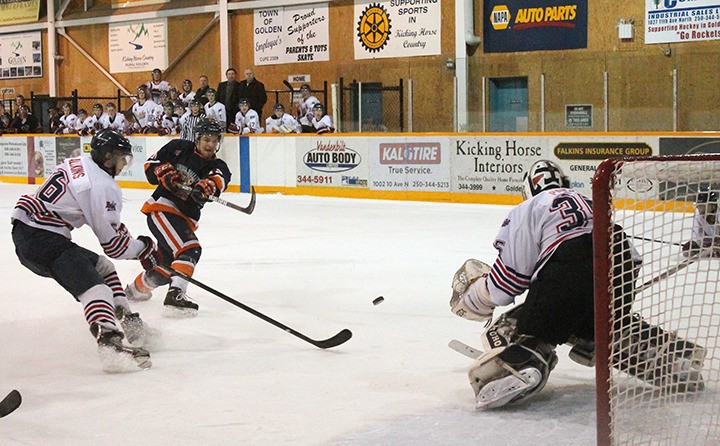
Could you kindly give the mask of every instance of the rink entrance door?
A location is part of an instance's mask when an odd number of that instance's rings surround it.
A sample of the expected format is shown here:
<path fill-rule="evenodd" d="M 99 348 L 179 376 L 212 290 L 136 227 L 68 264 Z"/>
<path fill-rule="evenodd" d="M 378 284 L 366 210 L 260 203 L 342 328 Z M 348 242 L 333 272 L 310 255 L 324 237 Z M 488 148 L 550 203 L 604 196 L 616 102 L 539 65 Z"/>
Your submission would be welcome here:
<path fill-rule="evenodd" d="M 493 78 L 489 79 L 489 90 L 490 94 L 489 99 L 489 131 L 494 132 L 521 132 L 528 131 L 528 81 L 526 77 L 521 77 L 517 78 Z"/>

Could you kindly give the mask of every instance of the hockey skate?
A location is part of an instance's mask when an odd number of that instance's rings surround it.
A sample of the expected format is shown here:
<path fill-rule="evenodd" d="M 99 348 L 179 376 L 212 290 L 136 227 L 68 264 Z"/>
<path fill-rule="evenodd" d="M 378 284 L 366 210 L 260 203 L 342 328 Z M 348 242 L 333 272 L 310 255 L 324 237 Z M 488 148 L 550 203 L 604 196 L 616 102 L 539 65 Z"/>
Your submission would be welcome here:
<path fill-rule="evenodd" d="M 138 290 L 134 282 L 131 282 L 126 286 L 125 291 L 126 296 L 128 300 L 136 302 L 146 301 L 152 298 L 152 292 L 144 293 Z"/>
<path fill-rule="evenodd" d="M 164 303 L 165 309 L 164 316 L 169 317 L 192 317 L 196 316 L 199 308 L 199 306 L 188 297 L 187 294 L 177 287 L 170 287 L 166 295 Z"/>
<path fill-rule="evenodd" d="M 127 339 L 133 346 L 151 348 L 157 344 L 161 336 L 161 332 L 151 327 L 140 318 L 139 313 L 126 313 L 122 307 L 116 308 L 116 316 L 120 323 Z"/>
<path fill-rule="evenodd" d="M 90 331 L 96 339 L 98 344 L 98 350 L 103 366 L 103 370 L 107 373 L 120 373 L 149 369 L 152 365 L 149 352 L 142 348 L 133 347 L 124 345 L 122 341 L 124 336 L 122 332 L 109 329 L 98 324 L 91 324 Z"/>
<path fill-rule="evenodd" d="M 643 320 L 637 314 L 632 316 L 632 323 L 623 330 L 621 336 L 614 343 L 613 350 L 617 352 L 613 357 L 615 367 L 632 375 L 669 393 L 699 392 L 704 390 L 704 382 L 701 372 L 707 352 L 705 348 L 680 338 L 673 332 L 668 332 Z"/>

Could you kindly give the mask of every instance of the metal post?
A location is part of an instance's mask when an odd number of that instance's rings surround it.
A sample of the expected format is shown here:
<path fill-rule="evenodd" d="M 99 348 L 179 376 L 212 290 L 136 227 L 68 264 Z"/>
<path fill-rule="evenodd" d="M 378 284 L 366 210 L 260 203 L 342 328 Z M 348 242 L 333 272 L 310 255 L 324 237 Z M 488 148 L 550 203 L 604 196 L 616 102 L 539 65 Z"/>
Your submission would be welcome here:
<path fill-rule="evenodd" d="M 362 82 L 358 82 L 358 96 L 357 94 L 358 100 L 358 132 L 362 133 Z"/>
<path fill-rule="evenodd" d="M 672 74 L 673 88 L 673 131 L 678 131 L 678 88 L 677 69 L 673 68 Z"/>
<path fill-rule="evenodd" d="M 604 129 L 606 132 L 609 131 L 609 89 L 608 74 L 607 70 L 604 74 L 604 106 L 605 110 L 604 123 Z"/>
<path fill-rule="evenodd" d="M 400 113 L 400 131 L 403 132 L 404 130 L 404 95 L 403 80 L 404 79 L 400 78 L 399 83 L 399 91 Z"/>
<path fill-rule="evenodd" d="M 413 132 L 413 86 L 412 79 L 408 79 L 408 132 Z"/>
<path fill-rule="evenodd" d="M 543 72 L 541 75 L 541 106 L 540 110 L 541 116 L 541 132 L 545 132 L 545 75 Z"/>

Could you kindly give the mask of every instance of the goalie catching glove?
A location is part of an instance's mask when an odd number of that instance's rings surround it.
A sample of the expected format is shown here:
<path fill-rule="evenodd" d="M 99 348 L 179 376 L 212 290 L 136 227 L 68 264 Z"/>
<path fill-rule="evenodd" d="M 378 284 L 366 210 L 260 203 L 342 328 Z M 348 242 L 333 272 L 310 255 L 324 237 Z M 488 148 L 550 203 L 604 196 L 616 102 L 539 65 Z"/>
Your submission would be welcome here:
<path fill-rule="evenodd" d="M 152 270 L 157 267 L 160 263 L 159 255 L 154 241 L 150 237 L 146 236 L 138 236 L 137 239 L 145 244 L 145 248 L 141 251 L 138 257 L 143 267 L 146 271 Z"/>
<path fill-rule="evenodd" d="M 214 195 L 217 189 L 215 182 L 211 178 L 207 178 L 197 182 L 194 186 L 192 191 L 191 196 L 197 203 L 203 204 L 210 200 L 210 197 Z"/>
<path fill-rule="evenodd" d="M 458 316 L 468 319 L 483 322 L 491 318 L 496 305 L 492 300 L 487 287 L 487 277 L 492 267 L 476 259 L 468 259 L 454 275 L 452 283 L 453 293 L 450 301 L 451 311 Z"/>

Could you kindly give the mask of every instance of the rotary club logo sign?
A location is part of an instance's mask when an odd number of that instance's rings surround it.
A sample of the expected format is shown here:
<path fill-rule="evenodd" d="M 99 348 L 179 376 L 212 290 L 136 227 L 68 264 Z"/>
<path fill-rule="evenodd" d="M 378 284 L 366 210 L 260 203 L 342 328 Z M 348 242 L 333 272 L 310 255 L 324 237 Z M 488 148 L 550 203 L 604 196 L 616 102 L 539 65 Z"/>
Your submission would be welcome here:
<path fill-rule="evenodd" d="M 382 5 L 378 4 L 369 4 L 360 16 L 357 29 L 360 42 L 365 49 L 370 52 L 378 52 L 386 45 L 390 38 L 392 25 L 388 13 Z"/>

